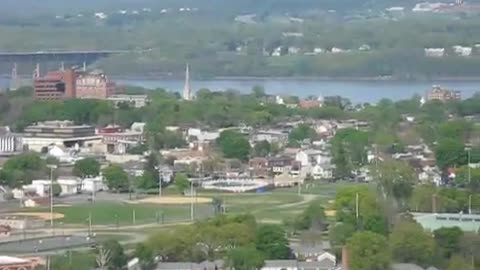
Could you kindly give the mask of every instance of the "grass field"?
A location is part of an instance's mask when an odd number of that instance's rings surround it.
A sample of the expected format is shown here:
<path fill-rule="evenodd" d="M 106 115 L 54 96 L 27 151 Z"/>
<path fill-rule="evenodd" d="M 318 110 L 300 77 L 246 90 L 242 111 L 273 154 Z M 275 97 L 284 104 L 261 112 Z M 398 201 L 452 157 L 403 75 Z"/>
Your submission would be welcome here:
<path fill-rule="evenodd" d="M 179 221 L 184 221 L 190 218 L 190 205 L 175 205 L 161 206 L 157 204 L 129 204 L 118 202 L 97 202 L 95 203 L 87 203 L 75 205 L 68 207 L 54 207 L 54 212 L 63 214 L 65 218 L 56 221 L 68 224 L 80 224 L 87 225 L 89 221 L 90 214 L 92 219 L 92 224 L 97 225 L 127 225 L 152 223 L 169 223 Z M 212 207 L 207 204 L 198 204 L 194 207 L 199 218 L 208 216 L 212 214 Z M 45 208 L 32 209 L 32 211 L 42 212 L 47 211 Z"/>
<path fill-rule="evenodd" d="M 297 188 L 285 188 L 263 193 L 245 193 L 239 194 L 210 192 L 199 192 L 198 196 L 209 198 L 217 197 L 223 200 L 228 214 L 252 213 L 261 221 L 279 223 L 286 219 L 295 217 L 305 209 L 311 201 L 317 201 L 327 207 L 329 200 L 334 199 L 337 190 L 342 187 L 359 184 L 345 182 L 335 183 L 318 182 L 302 187 L 300 196 Z M 80 204 L 69 207 L 55 207 L 54 212 L 63 214 L 64 218 L 56 221 L 68 224 L 78 224 L 87 225 L 90 213 L 94 225 L 133 225 L 135 212 L 135 224 L 158 223 L 170 223 L 190 220 L 190 204 L 176 205 L 164 205 L 144 203 L 140 204 L 131 204 L 120 202 L 97 202 Z M 213 215 L 213 206 L 209 203 L 195 205 L 195 219 L 202 219 Z M 46 208 L 27 210 L 32 212 L 49 212 Z"/>

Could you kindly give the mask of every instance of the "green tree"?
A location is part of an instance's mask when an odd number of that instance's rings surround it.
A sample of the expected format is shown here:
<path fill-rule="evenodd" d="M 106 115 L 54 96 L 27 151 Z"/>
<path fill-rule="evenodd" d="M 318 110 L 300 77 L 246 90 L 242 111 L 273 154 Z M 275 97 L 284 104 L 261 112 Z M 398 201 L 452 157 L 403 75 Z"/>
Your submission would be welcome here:
<path fill-rule="evenodd" d="M 261 98 L 265 96 L 266 95 L 264 87 L 258 85 L 254 85 L 256 86 L 253 86 L 252 91 L 252 95 L 257 98 Z"/>
<path fill-rule="evenodd" d="M 350 176 L 352 170 L 356 169 L 367 163 L 367 156 L 368 134 L 364 132 L 349 128 L 340 130 L 337 132 L 332 140 L 332 145 L 331 149 L 333 158 L 333 162 L 336 166 L 336 175 L 340 177 Z"/>
<path fill-rule="evenodd" d="M 325 210 L 318 201 L 313 201 L 295 220 L 295 229 L 300 230 L 308 230 L 306 229 L 320 230 L 320 231 L 324 229 L 326 222 Z"/>
<path fill-rule="evenodd" d="M 54 182 L 52 185 L 52 193 L 54 197 L 56 197 L 60 196 L 62 189 L 61 191 L 61 187 L 58 183 Z"/>
<path fill-rule="evenodd" d="M 174 183 L 179 193 L 183 194 L 188 187 L 189 187 L 190 183 L 188 179 L 187 175 L 181 173 L 177 173 L 174 178 Z"/>
<path fill-rule="evenodd" d="M 447 270 L 456 270 L 460 269 L 465 270 L 474 270 L 473 266 L 460 256 L 453 256 L 449 261 Z"/>
<path fill-rule="evenodd" d="M 408 263 L 412 263 L 426 267 L 431 265 L 433 263 L 432 259 L 434 258 L 436 245 L 433 238 L 425 232 L 421 225 L 416 223 L 404 221 L 396 224 L 390 236 L 390 247 L 392 251 L 392 255 L 396 262 Z"/>
<path fill-rule="evenodd" d="M 235 158 L 243 161 L 247 161 L 250 150 L 250 145 L 247 139 L 241 134 L 234 131 L 228 130 L 222 132 L 217 140 L 217 144 L 218 144 L 222 152 L 226 158 Z"/>
<path fill-rule="evenodd" d="M 461 247 L 461 240 L 463 235 L 463 231 L 458 227 L 452 227 L 450 228 L 442 228 L 438 229 L 433 232 L 435 240 L 442 253 L 444 258 L 451 258 L 455 254 L 459 252 Z"/>
<path fill-rule="evenodd" d="M 146 245 L 143 243 L 138 243 L 135 248 L 134 255 L 139 259 L 140 265 L 142 270 L 149 270 L 154 269 L 154 254 L 153 250 L 150 246 Z"/>
<path fill-rule="evenodd" d="M 347 241 L 347 247 L 349 258 L 348 257 L 349 268 L 352 270 L 384 270 L 389 268 L 391 262 L 390 253 L 387 241 L 384 236 L 366 231 L 364 232 L 357 232 Z"/>
<path fill-rule="evenodd" d="M 333 247 L 340 248 L 344 246 L 347 242 L 348 239 L 355 233 L 356 229 L 354 225 L 346 223 L 337 223 L 337 224 L 329 226 L 329 239 Z"/>
<path fill-rule="evenodd" d="M 102 246 L 107 252 L 108 250 L 109 257 L 110 259 L 107 265 L 109 270 L 119 270 L 124 269 L 127 263 L 128 258 L 124 251 L 123 247 L 120 245 L 118 241 L 111 239 L 113 240 L 108 240 L 102 244 Z"/>
<path fill-rule="evenodd" d="M 439 141 L 435 149 L 435 153 L 437 164 L 439 167 L 443 169 L 450 166 L 459 165 L 465 164 L 467 160 L 467 154 L 465 150 L 465 145 L 461 142 L 455 139 L 448 138 L 444 138 Z"/>
<path fill-rule="evenodd" d="M 378 165 L 371 168 L 372 176 L 377 183 L 380 193 L 386 198 L 394 198 L 400 207 L 404 207 L 408 201 L 412 193 L 413 185 L 417 182 L 415 173 L 412 167 L 408 163 L 401 161 L 390 160 L 379 163 Z"/>
<path fill-rule="evenodd" d="M 232 269 L 245 270 L 254 270 L 261 269 L 264 265 L 264 258 L 261 252 L 260 252 L 253 247 L 238 247 L 228 252 L 227 256 L 227 260 L 226 264 Z"/>
<path fill-rule="evenodd" d="M 291 257 L 291 253 L 285 231 L 281 226 L 277 225 L 261 225 L 257 230 L 255 239 L 256 249 L 263 253 L 267 259 L 288 259 Z"/>
<path fill-rule="evenodd" d="M 292 142 L 298 142 L 302 141 L 306 139 L 312 139 L 312 140 L 316 138 L 316 131 L 308 125 L 306 124 L 299 124 L 299 125 L 290 131 L 289 136 L 289 141 Z"/>
<path fill-rule="evenodd" d="M 257 157 L 265 157 L 269 155 L 272 151 L 272 147 L 270 143 L 268 141 L 264 140 L 265 141 L 261 141 L 255 144 L 252 150 L 252 156 Z"/>
<path fill-rule="evenodd" d="M 106 181 L 107 186 L 110 190 L 119 192 L 120 191 L 125 191 L 129 189 L 129 179 L 128 175 L 123 169 L 123 168 L 117 165 L 110 165 L 109 167 L 105 168 L 102 172 L 104 177 Z"/>
<path fill-rule="evenodd" d="M 96 159 L 92 158 L 85 158 L 75 162 L 73 170 L 73 174 L 76 176 L 83 178 L 92 177 L 98 176 L 100 172 L 100 164 Z"/>
<path fill-rule="evenodd" d="M 37 153 L 32 153 L 28 152 L 13 157 L 7 160 L 3 166 L 2 170 L 0 172 L 0 183 L 7 186 L 12 187 L 16 187 L 27 184 L 30 184 L 33 179 L 37 179 L 46 176 L 46 166 L 44 161 L 40 157 Z"/>

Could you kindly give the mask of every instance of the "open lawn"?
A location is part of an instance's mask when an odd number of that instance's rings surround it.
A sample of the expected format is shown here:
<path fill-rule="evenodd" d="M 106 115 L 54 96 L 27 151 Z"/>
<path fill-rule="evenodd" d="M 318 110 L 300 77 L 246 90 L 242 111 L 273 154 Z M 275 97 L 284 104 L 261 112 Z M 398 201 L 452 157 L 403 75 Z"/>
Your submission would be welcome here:
<path fill-rule="evenodd" d="M 190 219 L 190 205 L 168 205 L 148 204 L 130 204 L 119 202 L 97 202 L 95 203 L 89 203 L 74 205 L 70 207 L 54 207 L 54 212 L 59 213 L 65 216 L 61 219 L 56 220 L 67 224 L 80 224 L 87 225 L 89 222 L 89 216 L 91 216 L 93 225 L 129 225 L 151 223 L 169 223 L 183 221 Z M 197 218 L 203 218 L 212 215 L 212 207 L 208 204 L 198 204 L 194 206 Z M 44 208 L 36 208 L 29 211 L 36 212 L 42 212 L 49 211 Z"/>
<path fill-rule="evenodd" d="M 320 203 L 329 209 L 329 201 L 333 200 L 338 189 L 348 186 L 360 184 L 347 182 L 331 183 L 317 181 L 303 186 L 299 195 L 297 187 L 277 189 L 272 191 L 261 193 L 243 193 L 239 194 L 205 191 L 200 191 L 198 196 L 208 199 L 218 198 L 223 201 L 228 214 L 252 213 L 261 221 L 278 223 L 298 215 L 313 201 Z M 92 225 L 126 225 L 156 223 L 172 223 L 190 220 L 190 204 L 158 204 L 143 202 L 132 204 L 118 201 L 77 204 L 69 207 L 54 207 L 54 211 L 64 217 L 55 221 L 67 224 L 88 225 L 88 218 L 91 213 Z M 195 219 L 202 219 L 213 215 L 213 208 L 211 203 L 199 204 L 195 205 Z M 30 212 L 49 212 L 46 208 L 26 210 Z"/>

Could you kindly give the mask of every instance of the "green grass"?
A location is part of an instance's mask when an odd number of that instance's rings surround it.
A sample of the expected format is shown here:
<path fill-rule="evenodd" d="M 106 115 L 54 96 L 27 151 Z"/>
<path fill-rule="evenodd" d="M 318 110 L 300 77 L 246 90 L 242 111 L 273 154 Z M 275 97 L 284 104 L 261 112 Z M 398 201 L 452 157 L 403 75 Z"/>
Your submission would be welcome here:
<path fill-rule="evenodd" d="M 87 225 L 89 222 L 89 216 L 91 215 L 93 225 L 133 225 L 135 216 L 135 224 L 156 223 L 162 223 L 162 214 L 164 223 L 186 220 L 190 218 L 190 205 L 175 205 L 161 206 L 157 204 L 130 204 L 119 202 L 97 202 L 95 203 L 89 203 L 74 205 L 70 207 L 55 207 L 53 212 L 64 214 L 64 218 L 56 221 L 68 224 L 78 224 Z M 196 215 L 201 218 L 210 215 L 212 211 L 210 205 L 204 205 L 198 204 L 196 207 Z M 44 207 L 31 210 L 38 212 L 47 211 Z"/>
<path fill-rule="evenodd" d="M 224 201 L 228 214 L 252 213 L 260 220 L 268 220 L 277 222 L 297 216 L 310 204 L 305 201 L 303 195 L 315 196 L 311 200 L 318 201 L 322 204 L 327 205 L 328 201 L 334 199 L 337 190 L 343 187 L 359 184 L 350 182 L 329 183 L 317 181 L 307 187 L 303 185 L 301 195 L 298 195 L 297 187 L 277 189 L 270 192 L 260 193 L 246 193 L 238 194 L 204 191 L 200 192 L 198 196 L 207 197 L 217 197 Z M 157 223 L 162 223 L 161 213 L 163 213 L 163 223 L 171 223 L 181 221 L 186 221 L 190 219 L 190 205 L 173 205 L 163 206 L 156 204 L 129 204 L 122 202 L 98 202 L 75 205 L 68 207 L 55 207 L 54 211 L 65 215 L 64 219 L 56 221 L 68 224 L 76 224 L 87 225 L 90 212 L 93 225 L 133 225 L 133 212 L 135 212 L 136 224 Z M 211 204 L 196 204 L 196 218 L 201 219 L 211 216 L 213 210 Z M 30 211 L 49 211 L 44 208 L 29 210 Z"/>

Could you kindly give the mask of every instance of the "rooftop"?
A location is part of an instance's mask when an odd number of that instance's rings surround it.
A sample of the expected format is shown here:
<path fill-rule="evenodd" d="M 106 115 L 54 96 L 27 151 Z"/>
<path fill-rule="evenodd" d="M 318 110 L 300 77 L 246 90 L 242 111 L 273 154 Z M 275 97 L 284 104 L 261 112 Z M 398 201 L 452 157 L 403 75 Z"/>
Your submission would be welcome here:
<path fill-rule="evenodd" d="M 0 256 L 0 265 L 16 264 L 21 263 L 25 263 L 29 262 L 27 260 L 15 257 L 7 256 Z"/>

